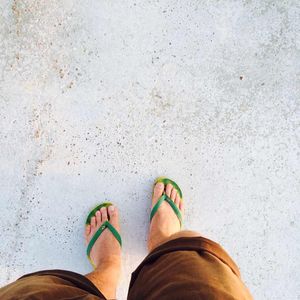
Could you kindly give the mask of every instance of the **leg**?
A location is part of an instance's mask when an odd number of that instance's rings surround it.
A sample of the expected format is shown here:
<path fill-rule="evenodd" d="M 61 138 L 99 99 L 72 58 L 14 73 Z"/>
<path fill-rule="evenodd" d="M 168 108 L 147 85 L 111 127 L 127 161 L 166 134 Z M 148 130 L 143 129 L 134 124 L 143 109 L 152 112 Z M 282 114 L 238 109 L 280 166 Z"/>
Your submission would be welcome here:
<path fill-rule="evenodd" d="M 238 269 L 234 263 L 223 249 L 217 244 L 201 236 L 198 232 L 180 230 L 180 223 L 169 203 L 163 202 L 151 220 L 148 242 L 149 255 L 145 259 L 132 275 L 128 297 L 129 300 L 143 299 L 147 300 L 154 299 L 172 300 L 181 299 L 232 299 L 251 299 L 251 295 L 243 284 L 240 278 Z M 152 208 L 164 192 L 167 194 L 183 214 L 183 204 L 176 190 L 169 183 L 166 187 L 161 183 L 157 183 L 154 188 L 152 203 Z"/>
<path fill-rule="evenodd" d="M 91 251 L 91 257 L 96 266 L 95 270 L 85 276 L 69 271 L 59 270 L 52 270 L 42 271 L 26 275 L 15 282 L 8 285 L 0 289 L 0 300 L 11 300 L 22 295 L 22 299 L 55 299 L 89 299 L 94 300 L 115 299 L 117 284 L 119 279 L 121 263 L 121 249 L 119 244 L 109 230 L 104 230 L 94 245 Z M 96 212 L 96 216 L 91 219 L 91 224 L 86 227 L 85 237 L 87 244 L 104 221 L 109 219 L 110 223 L 119 231 L 120 231 L 117 207 L 110 206 L 109 208 L 104 208 Z"/>
<path fill-rule="evenodd" d="M 164 239 L 161 243 L 157 244 L 154 248 L 159 246 L 169 241 L 183 237 L 201 237 L 201 236 L 198 232 L 187 230 L 182 230 L 173 234 L 169 237 Z M 154 249 L 149 249 L 150 251 Z"/>
<path fill-rule="evenodd" d="M 120 275 L 121 263 L 121 248 L 118 242 L 109 230 L 105 230 L 98 239 L 91 251 L 91 257 L 97 268 L 92 272 L 86 275 L 86 276 L 102 293 L 108 299 L 116 299 L 116 290 Z M 89 242 L 95 233 L 103 223 L 109 219 L 110 223 L 119 231 L 120 231 L 118 212 L 117 208 L 113 206 L 109 206 L 108 208 L 103 207 L 101 211 L 97 211 L 96 216 L 91 219 L 91 225 L 87 225 L 85 234 L 86 238 L 86 245 Z"/>

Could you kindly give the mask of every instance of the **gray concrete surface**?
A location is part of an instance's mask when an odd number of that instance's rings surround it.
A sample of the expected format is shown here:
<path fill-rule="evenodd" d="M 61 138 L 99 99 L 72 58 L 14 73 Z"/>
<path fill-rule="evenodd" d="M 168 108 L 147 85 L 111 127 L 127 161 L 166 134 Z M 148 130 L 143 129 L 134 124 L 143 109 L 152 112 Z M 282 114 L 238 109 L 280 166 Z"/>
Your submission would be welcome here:
<path fill-rule="evenodd" d="M 221 243 L 240 266 L 244 279 L 256 299 L 300 299 L 299 146 L 299 11 L 299 1 L 150 1 L 0 0 L 0 7 L 0 93 L 0 174 L 1 208 L 0 285 L 11 282 L 24 273 L 47 268 L 62 268 L 84 273 L 91 270 L 85 255 L 83 240 L 83 224 L 89 209 L 102 200 L 113 200 L 120 208 L 124 246 L 123 253 L 124 265 L 119 293 L 119 299 L 125 299 L 130 274 L 146 254 L 146 238 L 152 181 L 161 174 L 176 179 L 183 189 L 187 205 L 185 227 L 196 230 Z"/>

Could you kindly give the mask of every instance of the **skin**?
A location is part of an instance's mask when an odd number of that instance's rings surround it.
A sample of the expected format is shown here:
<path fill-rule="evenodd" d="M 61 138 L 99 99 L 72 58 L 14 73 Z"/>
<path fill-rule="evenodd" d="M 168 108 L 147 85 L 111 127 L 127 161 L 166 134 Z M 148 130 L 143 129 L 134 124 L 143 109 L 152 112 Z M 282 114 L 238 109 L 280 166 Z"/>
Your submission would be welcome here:
<path fill-rule="evenodd" d="M 118 242 L 109 230 L 105 230 L 98 239 L 91 250 L 91 257 L 96 266 L 95 270 L 85 276 L 102 292 L 107 299 L 116 299 L 116 291 L 118 282 L 120 277 L 121 265 L 121 248 Z M 180 231 L 180 224 L 178 219 L 171 207 L 168 203 L 163 202 L 151 221 L 148 238 L 148 249 L 150 253 L 153 249 L 167 241 L 181 237 L 192 237 L 199 236 L 199 233 L 191 231 Z M 100 209 L 102 211 L 97 211 L 96 216 L 91 219 L 91 225 L 87 225 L 85 232 L 86 246 L 102 223 L 109 219 L 110 223 L 120 232 L 118 209 L 114 206 L 109 207 Z M 158 183 L 153 187 L 152 208 L 164 192 L 172 199 L 183 215 L 183 204 L 175 188 L 170 184 L 166 186 L 162 183 Z"/>

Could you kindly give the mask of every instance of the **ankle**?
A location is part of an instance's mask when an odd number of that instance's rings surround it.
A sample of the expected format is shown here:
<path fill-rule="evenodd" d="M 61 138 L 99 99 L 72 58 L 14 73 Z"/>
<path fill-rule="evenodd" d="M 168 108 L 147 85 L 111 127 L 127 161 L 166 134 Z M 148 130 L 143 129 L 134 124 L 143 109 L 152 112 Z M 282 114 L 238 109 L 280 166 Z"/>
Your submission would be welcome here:
<path fill-rule="evenodd" d="M 177 232 L 171 235 L 168 239 L 169 240 L 171 240 L 183 237 L 201 237 L 200 233 L 194 231 L 188 230 L 183 230 L 178 232 Z"/>
<path fill-rule="evenodd" d="M 201 236 L 198 232 L 187 230 L 182 230 L 184 231 L 179 231 L 175 233 L 168 236 L 162 234 L 156 237 L 151 237 L 151 241 L 148 241 L 148 251 L 150 252 L 152 251 L 159 246 L 167 242 L 178 238 L 185 237 L 201 237 Z"/>
<path fill-rule="evenodd" d="M 116 299 L 116 291 L 120 273 L 118 270 L 110 269 L 112 270 L 99 268 L 88 274 L 84 276 L 89 279 L 105 297 L 107 299 Z"/>
<path fill-rule="evenodd" d="M 160 235 L 156 235 L 149 238 L 148 243 L 148 251 L 150 252 L 154 249 L 163 244 L 168 240 L 169 236 L 162 234 L 158 234 Z"/>
<path fill-rule="evenodd" d="M 119 269 L 121 264 L 121 259 L 120 255 L 111 255 L 107 257 L 101 257 L 96 263 L 96 270 L 100 269 L 103 273 L 103 270 L 110 269 Z"/>

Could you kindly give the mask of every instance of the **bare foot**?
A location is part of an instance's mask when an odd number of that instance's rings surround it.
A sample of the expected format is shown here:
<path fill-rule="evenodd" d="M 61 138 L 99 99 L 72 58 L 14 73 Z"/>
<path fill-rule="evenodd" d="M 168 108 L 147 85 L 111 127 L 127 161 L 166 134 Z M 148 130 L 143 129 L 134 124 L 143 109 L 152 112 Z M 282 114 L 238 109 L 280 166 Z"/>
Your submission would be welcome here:
<path fill-rule="evenodd" d="M 109 229 L 105 229 L 95 243 L 91 251 L 90 256 L 96 267 L 95 271 L 85 276 L 93 282 L 106 298 L 111 299 L 116 298 L 116 290 L 120 275 L 121 263 L 121 248 L 119 243 Z M 90 225 L 86 225 L 85 237 L 87 246 L 93 236 L 103 223 L 108 220 L 115 228 L 119 233 L 120 231 L 118 212 L 116 206 L 109 206 L 108 208 L 102 207 L 100 211 L 97 211 L 95 216 L 91 218 Z"/>
<path fill-rule="evenodd" d="M 163 243 L 172 235 L 180 231 L 180 224 L 179 220 L 177 216 L 174 212 L 171 206 L 164 200 L 153 217 L 151 221 L 149 234 L 148 241 L 148 250 L 151 251 L 158 246 Z M 170 184 L 165 187 L 163 183 L 159 182 L 154 187 L 152 201 L 152 208 L 165 191 L 166 195 L 172 199 L 183 215 L 183 202 L 180 197 L 175 188 Z"/>

